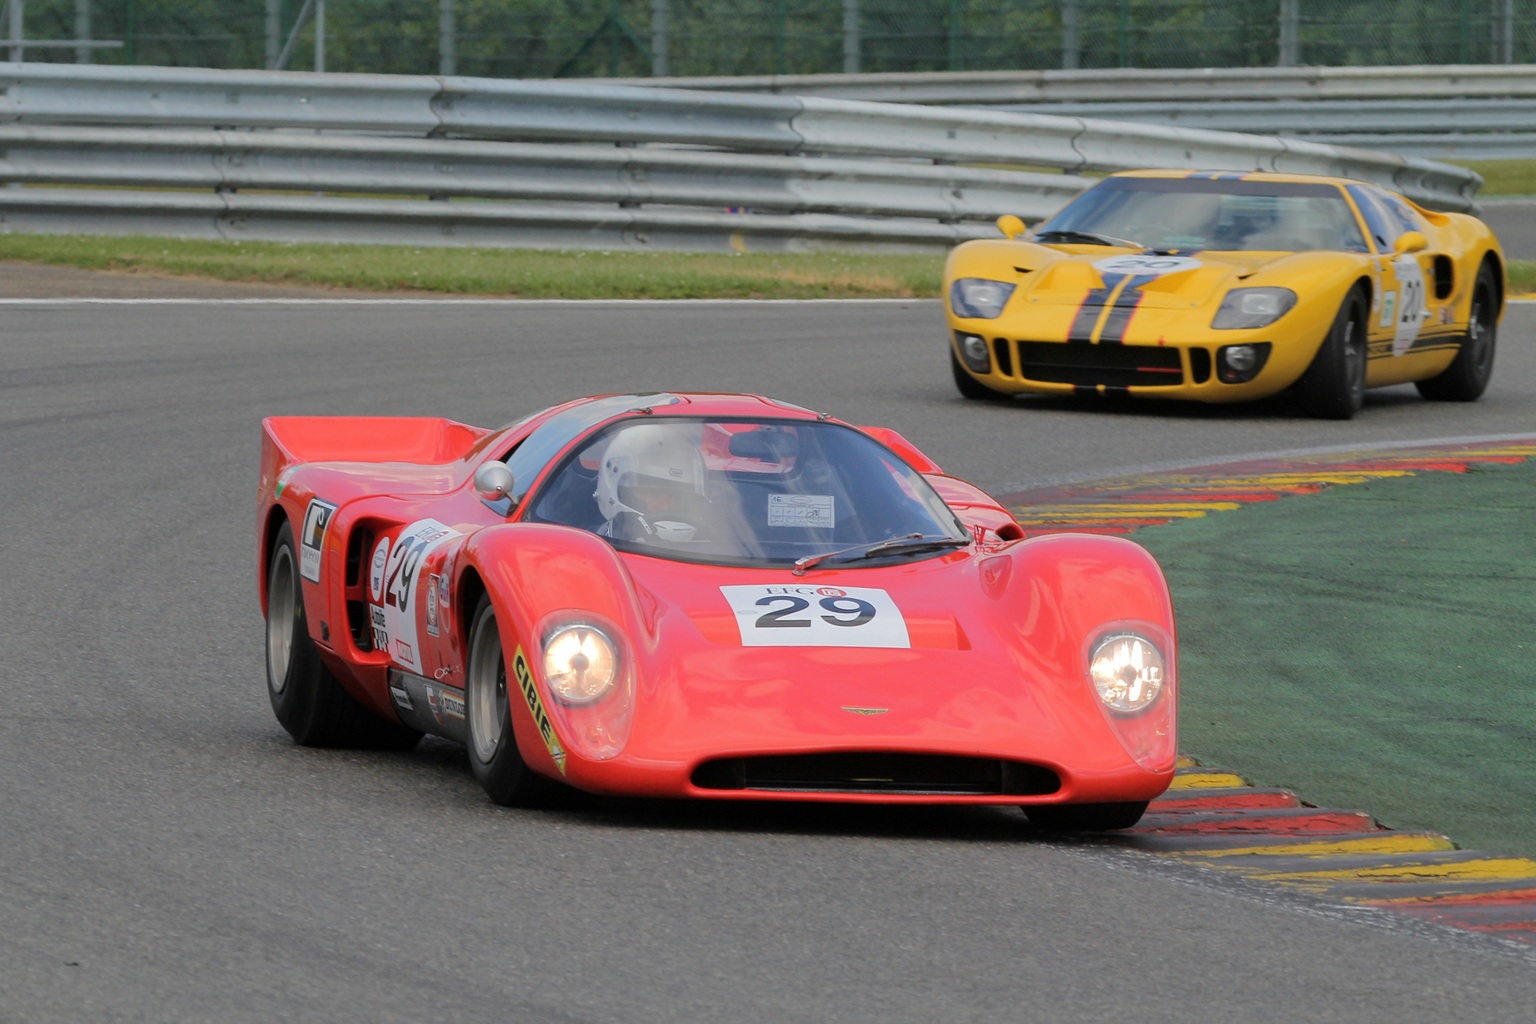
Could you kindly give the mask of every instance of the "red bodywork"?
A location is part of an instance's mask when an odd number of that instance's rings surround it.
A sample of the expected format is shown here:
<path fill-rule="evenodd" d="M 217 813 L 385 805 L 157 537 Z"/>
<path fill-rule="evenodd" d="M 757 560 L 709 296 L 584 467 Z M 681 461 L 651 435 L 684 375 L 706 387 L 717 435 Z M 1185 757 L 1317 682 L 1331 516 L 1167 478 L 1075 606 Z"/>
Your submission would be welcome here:
<path fill-rule="evenodd" d="M 814 567 L 799 577 L 786 568 L 726 568 L 621 552 L 597 535 L 570 527 L 520 522 L 483 501 L 472 485 L 477 467 L 505 455 L 540 425 L 583 399 L 494 432 L 442 419 L 366 417 L 273 417 L 264 421 L 257 556 L 264 611 L 267 560 L 283 520 L 319 553 L 302 583 L 309 630 L 327 666 L 358 701 L 382 716 L 420 726 L 425 713 L 459 736 L 469 611 L 488 592 L 501 629 L 509 680 L 518 650 L 524 652 L 555 736 L 542 735 L 529 702 L 512 700 L 513 729 L 523 758 L 533 770 L 587 791 L 630 795 L 886 802 L 1028 804 L 1146 801 L 1165 791 L 1174 773 L 1176 713 L 1175 627 L 1165 580 L 1149 553 L 1133 542 L 1105 536 L 1059 535 L 1028 539 L 1010 514 L 982 490 L 950 476 L 893 430 L 861 428 L 926 477 L 976 538 L 970 547 L 889 567 Z M 1005 792 L 859 791 L 857 786 L 766 788 L 723 786 L 703 766 L 739 757 L 895 753 L 994 759 L 1043 770 L 1034 783 Z M 849 647 L 746 647 L 720 587 L 734 584 L 882 588 L 904 616 L 911 646 L 900 649 Z M 559 708 L 538 677 L 540 630 L 549 616 L 573 610 L 611 625 L 626 645 L 630 666 L 623 714 Z M 1088 651 L 1104 635 L 1129 627 L 1157 642 L 1167 661 L 1167 688 L 1150 708 L 1132 717 L 1109 712 L 1088 678 Z M 815 420 L 817 414 L 748 395 L 686 395 L 645 414 Z M 448 530 L 421 530 L 420 561 L 388 558 L 402 534 L 430 519 Z M 432 699 L 407 716 L 390 683 L 408 680 Z M 587 732 L 620 733 L 618 753 L 595 756 Z M 312 514 L 312 498 L 333 509 L 326 520 Z"/>

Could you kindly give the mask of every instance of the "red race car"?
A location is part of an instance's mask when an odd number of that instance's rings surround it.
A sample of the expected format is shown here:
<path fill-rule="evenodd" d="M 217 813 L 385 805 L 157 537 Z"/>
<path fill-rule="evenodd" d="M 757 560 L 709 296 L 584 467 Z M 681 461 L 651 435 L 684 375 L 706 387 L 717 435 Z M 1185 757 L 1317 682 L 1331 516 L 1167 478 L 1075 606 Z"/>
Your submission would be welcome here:
<path fill-rule="evenodd" d="M 1030 539 L 997 500 L 943 471 L 903 437 L 751 395 L 651 394 L 581 398 L 494 431 L 434 418 L 275 417 L 265 420 L 258 511 L 260 590 L 266 621 L 269 696 L 279 722 L 301 745 L 409 748 L 426 732 L 465 744 L 473 774 L 497 804 L 544 801 L 564 785 L 595 793 L 664 797 L 1019 805 L 1037 826 L 1077 829 L 1129 828 L 1173 777 L 1176 754 L 1176 649 L 1172 607 L 1161 570 L 1140 545 L 1108 536 L 1054 535 Z"/>

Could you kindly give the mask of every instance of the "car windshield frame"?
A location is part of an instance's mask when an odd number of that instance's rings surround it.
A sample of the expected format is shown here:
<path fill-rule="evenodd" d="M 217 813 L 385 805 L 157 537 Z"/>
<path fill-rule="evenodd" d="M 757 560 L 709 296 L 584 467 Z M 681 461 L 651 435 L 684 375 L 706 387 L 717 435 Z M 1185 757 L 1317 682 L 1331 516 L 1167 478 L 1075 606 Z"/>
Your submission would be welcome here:
<path fill-rule="evenodd" d="M 657 416 L 621 416 L 596 425 L 568 446 L 522 503 L 518 521 L 569 526 L 602 536 L 618 551 L 685 563 L 730 567 L 789 569 L 810 555 L 821 568 L 871 568 L 941 556 L 971 543 L 971 533 L 922 474 L 886 445 L 854 427 L 837 421 L 756 416 L 671 413 Z M 602 510 L 598 477 L 621 432 L 641 426 L 659 426 L 679 432 L 698 430 L 701 449 L 700 501 L 688 511 L 700 514 L 688 537 L 671 530 L 672 520 L 658 520 L 655 533 L 619 529 L 620 516 L 632 524 L 627 509 L 609 519 Z M 768 460 L 738 453 L 730 438 L 755 431 L 730 429 L 788 433 L 795 441 L 795 454 Z M 914 533 L 933 540 L 933 545 L 898 544 L 868 553 L 882 542 L 910 539 Z M 831 515 L 826 528 L 807 525 L 798 516 Z M 712 430 L 711 441 L 726 437 L 727 451 L 712 451 L 702 437 Z"/>
<path fill-rule="evenodd" d="M 1151 251 L 1170 253 L 1237 251 L 1336 251 L 1365 254 L 1371 251 L 1352 203 L 1344 190 L 1334 183 L 1251 180 L 1213 176 L 1187 178 L 1111 177 L 1086 190 L 1033 230 L 1029 237 L 1036 241 L 1055 232 L 1097 234 L 1133 241 Z M 1245 204 L 1256 219 L 1263 215 L 1270 222 L 1261 227 L 1247 227 L 1241 222 Z M 1174 197 L 1214 196 L 1217 202 L 1206 205 L 1188 197 L 1180 204 Z M 1076 244 L 1071 237 L 1043 244 Z M 1142 217 L 1126 220 L 1126 211 L 1133 210 Z M 1287 231 L 1284 221 L 1295 225 Z"/>

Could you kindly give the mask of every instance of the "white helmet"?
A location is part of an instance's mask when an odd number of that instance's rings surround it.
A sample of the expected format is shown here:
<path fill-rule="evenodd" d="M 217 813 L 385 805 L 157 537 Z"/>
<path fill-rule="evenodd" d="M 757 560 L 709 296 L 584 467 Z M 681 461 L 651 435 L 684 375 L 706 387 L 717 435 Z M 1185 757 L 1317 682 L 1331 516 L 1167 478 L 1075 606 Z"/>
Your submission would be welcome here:
<path fill-rule="evenodd" d="M 600 463 L 595 497 L 606 522 L 603 535 L 624 539 L 692 540 L 704 499 L 703 466 L 697 443 L 690 436 L 692 425 L 652 423 L 621 427 L 607 445 Z"/>

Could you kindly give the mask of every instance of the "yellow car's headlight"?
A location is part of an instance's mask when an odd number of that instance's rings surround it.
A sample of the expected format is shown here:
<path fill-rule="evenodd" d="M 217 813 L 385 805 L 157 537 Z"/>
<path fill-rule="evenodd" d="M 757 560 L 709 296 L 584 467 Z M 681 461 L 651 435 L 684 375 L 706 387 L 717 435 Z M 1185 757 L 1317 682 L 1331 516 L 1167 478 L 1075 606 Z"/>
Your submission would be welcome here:
<path fill-rule="evenodd" d="M 991 319 L 999 316 L 1015 288 L 1014 283 L 978 278 L 962 278 L 954 281 L 951 287 L 949 296 L 951 309 L 957 317 L 981 319 Z"/>
<path fill-rule="evenodd" d="M 1295 306 L 1297 299 L 1296 293 L 1288 288 L 1276 287 L 1234 288 L 1228 292 L 1213 319 L 1211 328 L 1217 330 L 1262 328 L 1273 323 Z"/>
<path fill-rule="evenodd" d="M 617 648 L 607 635 L 593 626 L 583 623 L 574 623 L 554 629 L 545 640 L 543 660 L 544 677 L 553 698 L 570 705 L 586 705 L 598 700 L 611 690 L 619 677 L 619 657 Z"/>

